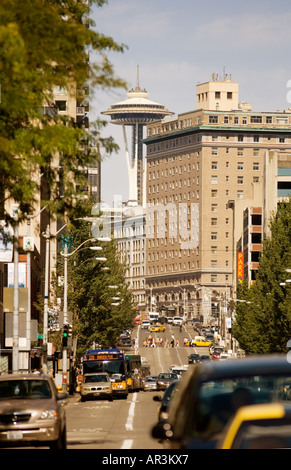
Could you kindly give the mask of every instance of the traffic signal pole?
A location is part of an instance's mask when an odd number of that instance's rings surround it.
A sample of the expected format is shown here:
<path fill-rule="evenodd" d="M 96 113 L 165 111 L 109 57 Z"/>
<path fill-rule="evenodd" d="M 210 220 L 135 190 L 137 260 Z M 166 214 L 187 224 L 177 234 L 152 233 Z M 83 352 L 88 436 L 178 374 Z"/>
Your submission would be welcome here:
<path fill-rule="evenodd" d="M 67 264 L 68 262 L 67 258 L 68 250 L 67 244 L 65 244 L 64 253 L 64 295 L 63 316 L 63 340 L 64 340 L 64 336 L 65 326 L 67 326 L 68 322 L 67 305 Z M 63 391 L 67 391 L 67 336 L 65 341 L 63 341 L 63 354 L 63 368 L 62 385 L 62 389 Z"/>

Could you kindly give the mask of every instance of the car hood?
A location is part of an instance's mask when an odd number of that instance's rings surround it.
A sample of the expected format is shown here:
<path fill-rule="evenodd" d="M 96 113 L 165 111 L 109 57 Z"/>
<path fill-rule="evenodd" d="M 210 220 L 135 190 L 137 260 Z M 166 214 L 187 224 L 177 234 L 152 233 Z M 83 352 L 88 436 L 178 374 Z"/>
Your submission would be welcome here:
<path fill-rule="evenodd" d="M 13 412 L 20 412 L 24 411 L 29 413 L 30 412 L 40 411 L 46 409 L 53 407 L 53 403 L 51 399 L 12 399 L 14 400 L 6 401 L 8 400 L 2 401 L 0 399 L 0 414 L 7 414 Z"/>

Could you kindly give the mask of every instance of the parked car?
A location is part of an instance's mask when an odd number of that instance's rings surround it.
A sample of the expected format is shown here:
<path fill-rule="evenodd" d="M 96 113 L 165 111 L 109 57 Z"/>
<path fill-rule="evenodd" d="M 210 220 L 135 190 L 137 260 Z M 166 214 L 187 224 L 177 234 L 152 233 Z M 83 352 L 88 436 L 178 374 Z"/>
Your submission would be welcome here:
<path fill-rule="evenodd" d="M 286 399 L 285 389 L 291 385 L 291 365 L 287 360 L 286 355 L 277 355 L 250 356 L 246 358 L 223 361 L 208 361 L 191 368 L 180 382 L 170 403 L 168 420 L 164 423 L 154 426 L 152 433 L 153 437 L 164 441 L 165 446 L 175 449 L 206 448 L 215 448 L 228 422 L 235 414 L 239 408 L 253 404 L 279 402 Z"/>
<path fill-rule="evenodd" d="M 194 364 L 198 362 L 199 362 L 200 358 L 200 355 L 195 353 L 193 353 L 188 356 L 188 364 Z"/>
<path fill-rule="evenodd" d="M 291 419 L 291 404 L 272 403 L 266 404 L 252 405 L 240 408 L 227 426 L 223 436 L 218 442 L 216 449 L 277 449 L 281 448 L 286 449 L 291 449 L 291 435 L 290 431 Z"/>
<path fill-rule="evenodd" d="M 50 377 L 45 375 L 25 374 L 0 375 L 0 447 L 11 447 L 38 446 L 48 446 L 52 449 L 66 449 L 66 422 L 65 405 L 68 394 L 65 392 L 58 392 L 54 382 Z"/>
<path fill-rule="evenodd" d="M 148 375 L 143 381 L 143 390 L 146 391 L 156 391 L 157 389 L 157 382 L 158 376 L 156 375 Z"/>
<path fill-rule="evenodd" d="M 169 372 L 163 372 L 165 373 L 161 373 L 158 375 L 157 384 L 157 390 L 166 390 L 172 381 L 177 380 L 178 380 L 178 376 L 176 374 Z"/>
<path fill-rule="evenodd" d="M 84 374 L 81 386 L 81 401 L 83 402 L 87 400 L 87 399 L 106 398 L 110 401 L 113 401 L 113 391 L 112 386 L 109 375 L 106 373 L 99 373 Z"/>

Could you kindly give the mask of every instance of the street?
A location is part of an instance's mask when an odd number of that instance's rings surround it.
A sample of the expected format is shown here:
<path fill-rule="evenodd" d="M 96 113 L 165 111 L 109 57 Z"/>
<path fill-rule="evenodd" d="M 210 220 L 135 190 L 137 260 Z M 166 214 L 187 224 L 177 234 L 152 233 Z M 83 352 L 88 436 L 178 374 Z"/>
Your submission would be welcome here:
<path fill-rule="evenodd" d="M 80 403 L 78 393 L 70 399 L 66 408 L 67 414 L 67 433 L 68 449 L 163 449 L 162 444 L 151 437 L 151 430 L 156 422 L 159 403 L 152 400 L 153 396 L 164 392 L 146 392 L 140 391 L 129 394 L 127 399 L 116 399 L 112 402 L 105 400 L 97 400 Z M 171 365 L 181 365 L 188 364 L 188 355 L 196 349 L 194 348 L 183 347 L 184 336 L 193 337 L 193 327 L 186 324 L 180 334 L 179 327 L 167 325 L 165 333 L 150 333 L 153 337 L 157 336 L 170 339 L 172 333 L 179 341 L 180 347 L 146 347 L 142 346 L 145 338 L 149 335 L 149 331 L 141 330 L 139 326 L 134 329 L 134 335 L 137 339 L 137 353 L 146 358 L 151 365 L 151 374 L 155 375 L 167 371 Z M 208 348 L 198 348 L 200 354 L 208 354 Z"/>

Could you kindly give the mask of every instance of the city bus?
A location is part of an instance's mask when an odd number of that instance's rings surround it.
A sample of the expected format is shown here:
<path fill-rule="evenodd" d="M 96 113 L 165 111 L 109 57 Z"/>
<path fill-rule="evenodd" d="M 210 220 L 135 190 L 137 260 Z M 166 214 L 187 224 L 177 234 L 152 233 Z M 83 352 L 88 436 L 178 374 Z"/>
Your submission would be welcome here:
<path fill-rule="evenodd" d="M 128 395 L 128 385 L 127 381 L 128 377 L 127 366 L 125 355 L 118 349 L 98 349 L 96 350 L 90 350 L 82 357 L 82 371 L 83 375 L 86 374 L 98 372 L 107 372 L 110 378 L 112 384 L 113 394 L 114 397 L 120 396 L 126 398 Z"/>
<path fill-rule="evenodd" d="M 141 356 L 139 355 L 126 354 L 125 356 L 127 364 L 128 377 L 127 382 L 128 380 L 128 388 L 130 392 L 137 391 L 141 390 L 142 386 L 142 371 Z"/>
<path fill-rule="evenodd" d="M 159 316 L 160 316 L 159 312 L 150 311 L 148 314 L 149 320 L 152 323 L 154 323 L 158 321 L 159 320 Z"/>

